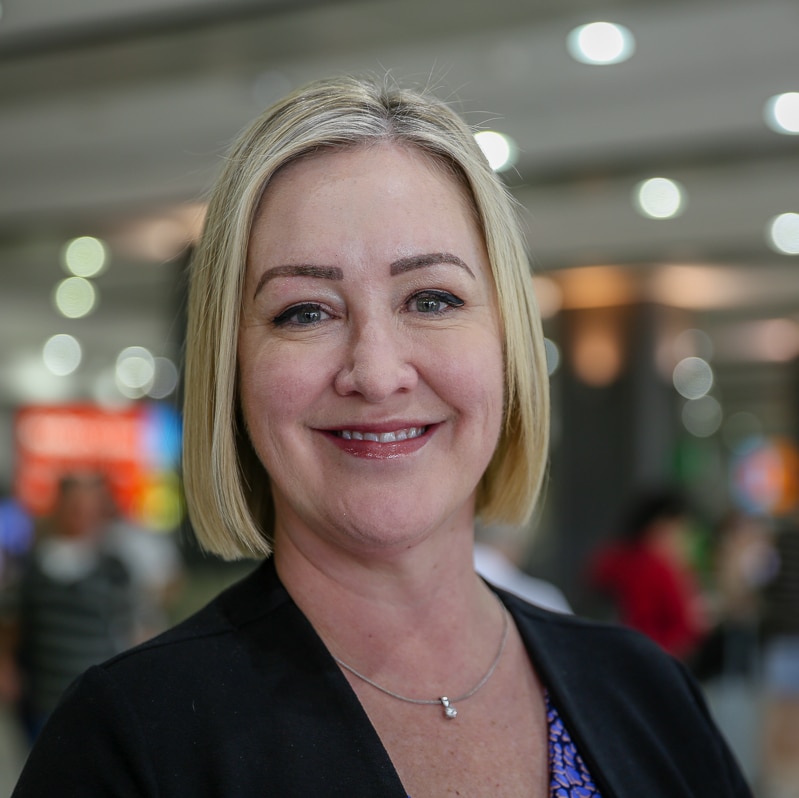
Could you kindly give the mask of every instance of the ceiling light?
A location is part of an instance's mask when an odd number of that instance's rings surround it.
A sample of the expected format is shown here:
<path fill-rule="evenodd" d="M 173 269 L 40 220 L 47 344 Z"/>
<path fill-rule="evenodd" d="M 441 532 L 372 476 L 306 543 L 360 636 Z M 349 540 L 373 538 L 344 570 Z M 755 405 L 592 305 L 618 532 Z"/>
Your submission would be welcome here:
<path fill-rule="evenodd" d="M 162 357 L 156 357 L 154 360 L 154 372 L 152 383 L 147 391 L 147 395 L 155 399 L 163 399 L 173 393 L 177 386 L 179 377 L 178 371 L 175 365 L 170 359 Z"/>
<path fill-rule="evenodd" d="M 713 385 L 713 373 L 709 364 L 701 358 L 692 356 L 683 359 L 675 367 L 673 374 L 673 384 L 678 393 L 687 399 L 692 400 L 698 399 L 706 395 Z"/>
<path fill-rule="evenodd" d="M 635 50 L 635 41 L 631 31 L 622 25 L 606 22 L 594 22 L 574 28 L 569 34 L 567 40 L 567 47 L 572 57 L 579 62 L 591 65 L 608 65 L 620 63 L 630 58 Z"/>
<path fill-rule="evenodd" d="M 68 318 L 80 318 L 89 314 L 96 307 L 97 297 L 96 289 L 90 281 L 82 277 L 73 276 L 60 281 L 56 287 L 53 299 L 57 310 L 64 316 Z"/>
<path fill-rule="evenodd" d="M 784 254 L 794 255 L 799 254 L 799 213 L 784 213 L 772 218 L 768 228 L 768 241 L 776 250 Z"/>
<path fill-rule="evenodd" d="M 116 363 L 116 382 L 122 393 L 130 398 L 137 398 L 144 395 L 152 385 L 155 373 L 155 360 L 147 348 L 137 346 L 126 347 L 118 356 Z"/>
<path fill-rule="evenodd" d="M 82 356 L 81 346 L 77 339 L 67 334 L 56 334 L 49 338 L 43 347 L 42 356 L 45 365 L 51 373 L 60 376 L 65 376 L 74 372 L 80 364 Z"/>
<path fill-rule="evenodd" d="M 708 437 L 716 432 L 720 428 L 723 418 L 723 413 L 720 403 L 714 398 L 708 395 L 686 402 L 682 411 L 682 422 L 687 431 L 696 437 Z"/>
<path fill-rule="evenodd" d="M 518 151 L 514 143 L 507 135 L 494 131 L 486 131 L 475 133 L 475 139 L 493 170 L 498 172 L 507 170 L 515 165 Z"/>
<path fill-rule="evenodd" d="M 771 97 L 767 102 L 764 109 L 764 118 L 767 125 L 777 133 L 788 135 L 799 135 L 799 92 L 788 92 Z"/>
<path fill-rule="evenodd" d="M 678 183 L 670 179 L 659 177 L 655 177 L 638 183 L 633 192 L 634 203 L 637 209 L 642 215 L 655 219 L 665 219 L 677 217 L 684 208 L 684 191 Z"/>
<path fill-rule="evenodd" d="M 94 277 L 103 271 L 107 264 L 108 254 L 107 246 L 99 239 L 89 236 L 83 236 L 71 240 L 64 247 L 62 251 L 62 262 L 67 271 L 76 276 L 85 278 Z"/>
<path fill-rule="evenodd" d="M 556 372 L 560 364 L 561 357 L 559 347 L 550 338 L 545 338 L 544 343 L 547 367 L 547 371 L 550 376 Z"/>

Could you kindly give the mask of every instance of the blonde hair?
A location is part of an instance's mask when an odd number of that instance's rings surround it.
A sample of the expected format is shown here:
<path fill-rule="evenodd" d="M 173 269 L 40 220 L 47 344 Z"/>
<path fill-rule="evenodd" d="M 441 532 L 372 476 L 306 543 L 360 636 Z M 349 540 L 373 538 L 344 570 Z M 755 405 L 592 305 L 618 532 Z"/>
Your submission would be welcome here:
<path fill-rule="evenodd" d="M 549 402 L 548 380 L 540 319 L 535 301 L 525 244 L 511 197 L 482 154 L 468 125 L 446 104 L 427 93 L 404 89 L 386 81 L 348 77 L 317 81 L 297 91 L 265 111 L 235 141 L 211 196 L 204 229 L 191 266 L 186 354 L 183 469 L 189 516 L 202 547 L 227 559 L 270 555 L 274 520 L 269 478 L 254 452 L 241 419 L 237 390 L 237 343 L 242 290 L 250 232 L 261 197 L 271 177 L 284 165 L 318 151 L 386 141 L 417 149 L 443 165 L 461 181 L 470 197 L 484 237 L 496 289 L 504 337 L 505 373 L 504 424 L 496 450 L 478 488 L 476 510 L 486 522 L 525 523 L 532 513 L 541 485 L 548 455 Z"/>

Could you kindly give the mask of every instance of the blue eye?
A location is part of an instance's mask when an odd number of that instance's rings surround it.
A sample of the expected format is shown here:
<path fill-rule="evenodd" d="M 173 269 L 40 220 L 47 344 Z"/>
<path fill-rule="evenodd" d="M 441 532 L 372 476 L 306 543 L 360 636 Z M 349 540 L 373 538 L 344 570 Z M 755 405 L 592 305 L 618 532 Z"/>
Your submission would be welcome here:
<path fill-rule="evenodd" d="M 446 291 L 425 291 L 414 295 L 410 298 L 409 305 L 411 310 L 423 314 L 441 314 L 454 307 L 461 307 L 464 303 L 464 301 Z"/>
<path fill-rule="evenodd" d="M 304 303 L 302 304 L 293 306 L 282 312 L 272 320 L 275 326 L 285 326 L 289 325 L 302 326 L 310 326 L 330 317 L 319 305 L 311 303 Z"/>

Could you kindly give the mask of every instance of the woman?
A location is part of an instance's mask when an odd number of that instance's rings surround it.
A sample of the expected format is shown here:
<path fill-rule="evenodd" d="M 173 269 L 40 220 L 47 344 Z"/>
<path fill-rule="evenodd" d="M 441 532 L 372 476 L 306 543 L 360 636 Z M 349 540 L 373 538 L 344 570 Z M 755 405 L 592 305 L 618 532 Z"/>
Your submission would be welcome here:
<path fill-rule="evenodd" d="M 30 758 L 15 795 L 103 796 L 553 796 L 749 795 L 690 680 L 678 665 L 630 631 L 599 628 L 492 591 L 472 570 L 473 519 L 518 523 L 530 516 L 540 484 L 547 450 L 547 383 L 540 326 L 513 206 L 459 117 L 433 98 L 368 81 L 341 79 L 314 83 L 267 111 L 234 145 L 212 199 L 192 275 L 187 351 L 185 473 L 191 518 L 205 547 L 225 557 L 273 555 L 254 573 L 176 629 L 86 674 L 70 691 Z"/>

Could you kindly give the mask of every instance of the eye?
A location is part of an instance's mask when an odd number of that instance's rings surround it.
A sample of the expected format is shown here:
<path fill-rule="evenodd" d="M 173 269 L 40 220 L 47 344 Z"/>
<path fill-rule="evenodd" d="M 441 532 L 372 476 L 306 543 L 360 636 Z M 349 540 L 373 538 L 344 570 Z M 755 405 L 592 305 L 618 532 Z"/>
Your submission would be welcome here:
<path fill-rule="evenodd" d="M 308 326 L 313 325 L 331 317 L 320 305 L 312 303 L 303 303 L 301 304 L 292 306 L 283 311 L 273 319 L 274 326 Z"/>
<path fill-rule="evenodd" d="M 411 297 L 408 303 L 408 307 L 410 311 L 424 314 L 441 314 L 454 307 L 461 307 L 465 302 L 449 292 L 437 290 L 427 290 L 416 294 Z"/>

